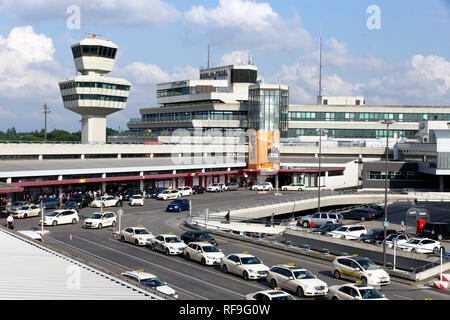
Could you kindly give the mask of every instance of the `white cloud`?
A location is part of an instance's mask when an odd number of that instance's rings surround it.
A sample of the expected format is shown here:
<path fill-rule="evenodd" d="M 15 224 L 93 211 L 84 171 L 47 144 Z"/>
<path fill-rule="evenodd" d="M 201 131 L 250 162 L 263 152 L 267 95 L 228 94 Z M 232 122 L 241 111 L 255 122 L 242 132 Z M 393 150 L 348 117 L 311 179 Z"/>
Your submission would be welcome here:
<path fill-rule="evenodd" d="M 4 8 L 11 9 L 15 15 L 28 22 L 33 21 L 55 20 L 60 19 L 64 20 L 68 19 L 71 14 L 66 12 L 68 7 L 72 5 L 80 6 L 81 12 L 81 27 L 83 30 L 83 24 L 103 23 L 109 25 L 135 26 L 144 25 L 158 25 L 175 22 L 181 16 L 180 12 L 173 7 L 170 3 L 159 0 L 92 0 L 88 1 L 80 0 L 0 0 Z"/>
<path fill-rule="evenodd" d="M 246 50 L 238 50 L 223 55 L 220 60 L 220 65 L 222 66 L 235 64 L 242 63 L 249 63 L 250 56 L 250 52 Z"/>
<path fill-rule="evenodd" d="M 192 26 L 197 27 L 200 32 L 209 36 L 213 44 L 217 46 L 225 46 L 230 48 L 265 50 L 304 50 L 308 48 L 313 44 L 310 34 L 304 29 L 299 26 L 301 20 L 296 16 L 290 20 L 281 18 L 272 8 L 268 3 L 259 3 L 255 1 L 247 0 L 219 0 L 219 4 L 217 7 L 208 9 L 203 6 L 194 6 L 183 15 L 188 28 Z"/>
<path fill-rule="evenodd" d="M 154 64 L 146 64 L 142 62 L 134 62 L 124 67 L 117 67 L 117 73 L 127 79 L 134 84 L 154 84 L 173 81 L 178 80 L 197 79 L 199 70 L 189 65 L 183 68 L 175 68 L 173 72 L 171 73 Z"/>

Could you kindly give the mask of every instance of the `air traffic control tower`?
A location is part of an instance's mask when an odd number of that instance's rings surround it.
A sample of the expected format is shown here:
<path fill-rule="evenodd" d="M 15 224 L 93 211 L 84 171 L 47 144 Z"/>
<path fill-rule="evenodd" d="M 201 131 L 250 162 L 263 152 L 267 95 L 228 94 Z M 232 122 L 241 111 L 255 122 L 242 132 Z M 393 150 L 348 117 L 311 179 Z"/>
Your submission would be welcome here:
<path fill-rule="evenodd" d="M 65 108 L 81 115 L 82 128 L 81 133 L 82 143 L 106 143 L 106 116 L 125 108 L 131 85 L 127 80 L 118 78 L 113 78 L 106 76 L 112 71 L 118 47 L 112 41 L 98 39 L 95 34 L 90 34 L 90 37 L 83 40 L 71 46 L 76 70 L 81 74 L 72 79 L 62 81 L 58 83 Z"/>

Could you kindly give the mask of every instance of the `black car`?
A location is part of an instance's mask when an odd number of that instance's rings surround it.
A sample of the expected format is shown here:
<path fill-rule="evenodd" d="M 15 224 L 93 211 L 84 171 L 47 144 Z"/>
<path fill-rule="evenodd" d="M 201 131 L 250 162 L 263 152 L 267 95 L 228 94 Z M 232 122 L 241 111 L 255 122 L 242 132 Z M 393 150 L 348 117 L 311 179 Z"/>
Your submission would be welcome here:
<path fill-rule="evenodd" d="M 450 225 L 449 223 L 439 222 L 428 222 L 427 221 L 421 230 L 421 234 L 424 236 L 441 241 L 441 240 L 450 238 Z"/>
<path fill-rule="evenodd" d="M 90 204 L 94 199 L 88 195 L 79 194 L 78 194 L 71 195 L 70 200 L 71 201 L 77 202 L 78 208 L 82 209 L 80 208 L 88 207 Z"/>
<path fill-rule="evenodd" d="M 143 195 L 143 194 L 142 190 L 138 189 L 127 189 L 123 194 L 123 200 L 130 200 L 130 198 L 134 195 Z"/>
<path fill-rule="evenodd" d="M 77 202 L 70 200 L 63 204 L 62 209 L 71 209 L 78 210 L 79 208 Z"/>
<path fill-rule="evenodd" d="M 61 206 L 60 205 L 59 199 L 55 198 L 49 198 L 44 201 L 43 200 L 43 205 L 44 209 L 57 209 Z"/>
<path fill-rule="evenodd" d="M 378 229 L 373 229 L 368 231 L 367 233 L 360 236 L 359 235 L 358 241 L 361 242 L 370 243 L 374 244 L 380 241 L 384 241 L 384 229 L 382 228 L 376 228 Z M 387 237 L 391 234 L 395 234 L 398 232 L 396 231 L 391 229 L 387 229 L 386 232 L 386 237 Z"/>
<path fill-rule="evenodd" d="M 344 219 L 358 220 L 362 221 L 366 221 L 371 220 L 376 218 L 376 213 L 370 209 L 366 208 L 360 208 L 356 209 L 350 210 L 346 212 L 341 212 L 342 216 L 343 214 Z"/>
<path fill-rule="evenodd" d="M 207 241 L 212 244 L 216 246 L 217 246 L 217 241 L 213 238 L 207 233 L 203 231 L 187 231 L 180 236 L 181 240 L 188 244 L 191 242 L 202 242 Z"/>
<path fill-rule="evenodd" d="M 205 187 L 196 185 L 197 186 L 193 186 L 192 188 L 193 192 L 193 194 L 201 194 L 205 193 Z"/>
<path fill-rule="evenodd" d="M 370 203 L 372 204 L 364 204 L 363 207 L 371 209 L 377 212 L 377 216 L 383 216 L 384 214 L 384 208 L 374 203 Z"/>
<path fill-rule="evenodd" d="M 150 197 L 151 198 L 155 198 L 162 192 L 168 188 L 160 187 L 156 187 L 158 188 L 155 188 L 148 193 Z"/>
<path fill-rule="evenodd" d="M 311 233 L 319 234 L 323 235 L 336 229 L 343 225 L 342 223 L 328 223 L 330 224 L 325 224 L 321 226 L 318 228 L 313 228 L 311 231 Z"/>

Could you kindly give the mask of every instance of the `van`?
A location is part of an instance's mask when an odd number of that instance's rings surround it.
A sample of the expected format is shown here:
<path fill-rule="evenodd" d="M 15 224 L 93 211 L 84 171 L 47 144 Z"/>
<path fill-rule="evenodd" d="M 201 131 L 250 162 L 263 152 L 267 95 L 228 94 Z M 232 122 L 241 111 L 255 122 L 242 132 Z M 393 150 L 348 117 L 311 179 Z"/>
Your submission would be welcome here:
<path fill-rule="evenodd" d="M 450 237 L 450 225 L 449 223 L 439 222 L 432 222 L 434 223 L 428 222 L 427 221 L 421 231 L 421 233 L 423 236 L 438 240 L 440 241 L 444 239 L 449 239 Z"/>

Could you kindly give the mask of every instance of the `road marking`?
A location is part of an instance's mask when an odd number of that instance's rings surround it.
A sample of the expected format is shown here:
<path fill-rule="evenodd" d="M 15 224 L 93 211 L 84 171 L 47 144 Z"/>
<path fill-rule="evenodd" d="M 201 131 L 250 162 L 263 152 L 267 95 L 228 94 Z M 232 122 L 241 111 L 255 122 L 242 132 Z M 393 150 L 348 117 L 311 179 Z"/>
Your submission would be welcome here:
<path fill-rule="evenodd" d="M 198 282 L 204 283 L 205 284 L 216 288 L 221 290 L 226 291 L 232 294 L 237 295 L 242 298 L 244 296 L 243 295 L 225 288 L 218 286 L 202 280 L 200 280 L 194 277 L 189 276 L 183 273 L 173 270 L 171 270 L 165 267 L 148 261 L 137 257 L 109 247 L 101 245 L 97 243 L 81 238 L 76 236 L 75 238 L 97 245 L 101 247 L 121 254 L 143 262 L 152 265 L 161 269 L 175 273 L 183 277 L 189 278 Z M 169 257 L 166 257 L 174 261 L 175 261 L 182 262 Z M 147 250 L 145 251 L 148 252 L 155 254 L 154 252 Z M 109 239 L 112 241 L 116 241 L 117 240 Z M 141 247 L 136 249 L 141 249 L 142 251 Z M 203 269 L 202 269 L 202 271 L 207 271 Z M 188 265 L 191 266 L 192 268 L 192 265 Z M 213 274 L 217 275 L 216 273 Z"/>
<path fill-rule="evenodd" d="M 77 250 L 89 255 L 93 256 L 101 260 L 103 260 L 109 263 L 117 266 L 126 270 L 132 270 L 134 269 L 126 266 L 125 266 L 113 261 L 106 258 L 101 257 L 97 255 L 84 250 L 65 243 L 59 240 L 46 236 L 46 239 L 51 239 L 51 240 L 56 242 L 67 246 L 75 250 Z M 178 287 L 173 285 L 170 285 L 180 291 L 182 291 L 190 295 L 196 296 L 200 298 L 205 300 L 209 300 L 209 299 L 194 293 Z"/>

